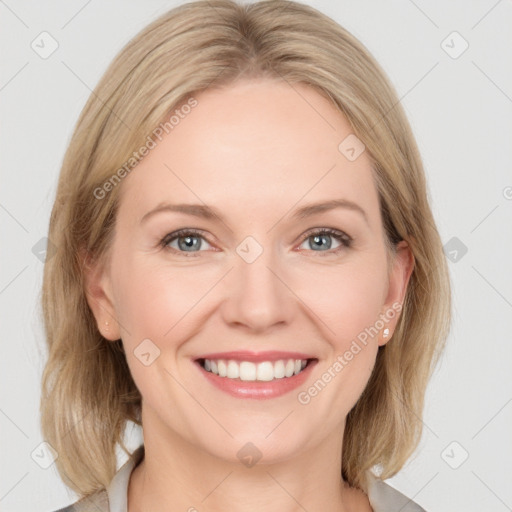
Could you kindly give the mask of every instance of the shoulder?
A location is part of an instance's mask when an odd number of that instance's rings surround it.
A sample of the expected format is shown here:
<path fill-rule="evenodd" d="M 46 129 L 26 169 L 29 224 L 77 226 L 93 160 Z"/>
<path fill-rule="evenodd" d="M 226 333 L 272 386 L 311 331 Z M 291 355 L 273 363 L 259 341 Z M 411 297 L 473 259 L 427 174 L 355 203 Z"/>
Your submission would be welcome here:
<path fill-rule="evenodd" d="M 56 512 L 109 512 L 109 504 L 107 491 L 104 489 L 86 497 L 85 497 L 70 505 L 55 511 Z"/>
<path fill-rule="evenodd" d="M 142 459 L 144 455 L 144 446 L 143 444 L 135 450 L 124 464 L 117 472 L 106 489 L 102 489 L 88 496 L 84 497 L 78 501 L 64 508 L 60 509 L 54 512 L 96 512 L 125 511 L 127 508 L 127 497 L 128 485 L 131 473 L 134 468 Z"/>
<path fill-rule="evenodd" d="M 374 512 L 387 512 L 391 510 L 399 510 L 402 512 L 426 512 L 425 509 L 403 494 L 382 480 L 376 477 L 368 470 L 368 497 Z"/>

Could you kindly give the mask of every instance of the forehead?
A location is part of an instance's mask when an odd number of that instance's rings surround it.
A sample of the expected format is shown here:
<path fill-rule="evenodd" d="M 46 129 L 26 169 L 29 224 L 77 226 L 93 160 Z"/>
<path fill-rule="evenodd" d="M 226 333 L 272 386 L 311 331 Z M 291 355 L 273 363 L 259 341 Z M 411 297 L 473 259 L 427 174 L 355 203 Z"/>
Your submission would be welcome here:
<path fill-rule="evenodd" d="M 324 97 L 314 89 L 304 84 L 289 84 L 285 81 L 245 80 L 224 87 L 204 91 L 195 95 L 197 106 L 182 111 L 177 124 L 172 127 L 143 159 L 122 183 L 123 191 L 120 209 L 128 215 L 142 217 L 147 210 L 164 201 L 203 203 L 214 205 L 220 209 L 234 207 L 266 211 L 279 205 L 287 210 L 299 201 L 309 202 L 343 197 L 360 203 L 370 214 L 375 213 L 377 197 L 372 175 L 370 160 L 364 151 L 356 160 L 350 161 L 339 148 L 340 143 L 353 132 L 347 119 Z"/>

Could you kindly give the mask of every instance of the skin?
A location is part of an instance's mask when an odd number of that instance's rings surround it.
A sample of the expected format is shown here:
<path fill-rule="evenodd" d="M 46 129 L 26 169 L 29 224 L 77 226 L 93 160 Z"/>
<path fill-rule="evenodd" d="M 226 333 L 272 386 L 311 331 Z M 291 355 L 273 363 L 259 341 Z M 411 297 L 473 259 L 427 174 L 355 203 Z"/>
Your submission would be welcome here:
<path fill-rule="evenodd" d="M 377 192 L 366 152 L 351 162 L 337 148 L 352 131 L 346 118 L 313 88 L 280 81 L 244 80 L 220 89 L 210 89 L 194 96 L 200 103 L 151 151 L 121 184 L 123 190 L 108 264 L 98 265 L 87 275 L 87 297 L 103 336 L 110 340 L 123 339 L 128 365 L 141 394 L 145 457 L 132 473 L 128 490 L 128 511 L 188 510 L 290 512 L 300 510 L 372 511 L 367 496 L 341 480 L 342 441 L 346 417 L 370 378 L 378 349 L 392 337 L 398 314 L 385 325 L 391 335 L 385 340 L 380 332 L 305 406 L 297 401 L 297 392 L 309 388 L 364 329 L 373 325 L 394 302 L 402 304 L 413 265 L 413 255 L 404 241 L 399 246 L 394 258 L 387 252 Z M 270 400 L 234 399 L 205 381 L 193 363 L 194 358 L 213 350 L 299 350 L 319 359 L 304 387 Z M 141 218 L 162 202 L 204 204 L 217 208 L 225 220 L 197 218 L 183 213 L 158 213 L 140 225 Z M 200 251 L 167 252 L 158 243 L 168 234 L 184 227 L 202 230 Z M 305 219 L 293 220 L 292 213 L 306 203 L 345 198 L 364 208 L 368 221 L 357 211 L 340 207 Z M 329 235 L 323 245 L 306 233 L 312 228 L 335 228 L 354 238 L 349 249 Z M 252 263 L 248 263 L 235 250 L 247 236 L 253 236 L 264 252 Z M 133 353 L 142 340 L 149 338 L 161 353 L 148 367 Z M 236 454 L 247 442 L 252 442 L 263 456 L 254 467 L 243 466 Z M 176 239 L 170 244 L 176 251 L 181 251 Z"/>

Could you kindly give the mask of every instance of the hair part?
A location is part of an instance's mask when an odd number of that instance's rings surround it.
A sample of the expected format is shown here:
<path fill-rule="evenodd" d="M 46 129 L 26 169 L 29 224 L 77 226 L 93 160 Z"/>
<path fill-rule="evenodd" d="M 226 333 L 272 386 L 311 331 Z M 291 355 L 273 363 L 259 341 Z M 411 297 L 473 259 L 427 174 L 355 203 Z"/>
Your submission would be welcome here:
<path fill-rule="evenodd" d="M 116 471 L 116 444 L 129 454 L 122 437 L 129 420 L 141 426 L 141 396 L 130 374 L 121 340 L 111 342 L 101 336 L 84 290 L 84 266 L 97 262 L 107 263 L 122 186 L 115 186 L 99 201 L 93 192 L 125 164 L 171 111 L 199 91 L 229 85 L 242 78 L 261 78 L 306 84 L 314 88 L 345 115 L 358 138 L 362 140 L 371 159 L 388 247 L 392 250 L 401 239 L 408 242 L 415 260 L 400 318 L 392 339 L 378 351 L 375 367 L 366 387 L 347 419 L 343 443 L 342 477 L 351 485 L 366 490 L 365 471 L 379 463 L 383 480 L 397 474 L 420 441 L 425 390 L 449 332 L 451 303 L 449 276 L 440 238 L 429 205 L 423 167 L 407 118 L 385 73 L 363 45 L 336 22 L 310 6 L 291 1 L 271 0 L 242 6 L 231 0 L 198 0 L 170 10 L 142 30 L 117 55 L 90 96 L 78 120 L 63 161 L 49 227 L 49 238 L 56 247 L 56 254 L 44 263 L 42 309 L 49 357 L 43 372 L 40 410 L 43 436 L 60 454 L 55 463 L 64 483 L 83 497 L 108 486 Z"/>

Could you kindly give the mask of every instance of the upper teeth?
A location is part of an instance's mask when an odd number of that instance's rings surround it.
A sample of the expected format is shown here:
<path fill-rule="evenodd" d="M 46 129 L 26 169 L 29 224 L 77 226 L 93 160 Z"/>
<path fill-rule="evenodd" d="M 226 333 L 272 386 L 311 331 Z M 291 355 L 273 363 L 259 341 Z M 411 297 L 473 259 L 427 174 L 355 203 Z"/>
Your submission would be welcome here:
<path fill-rule="evenodd" d="M 247 361 L 223 360 L 214 360 L 204 359 L 204 369 L 223 377 L 248 381 L 269 381 L 276 379 L 293 376 L 301 372 L 307 364 L 307 360 L 293 359 L 272 361 L 267 361 L 256 363 Z"/>

